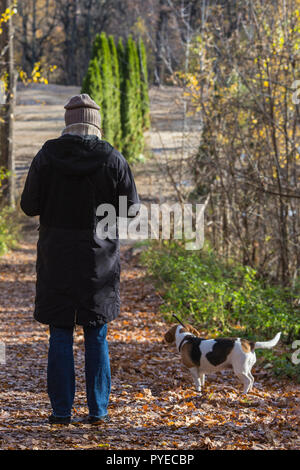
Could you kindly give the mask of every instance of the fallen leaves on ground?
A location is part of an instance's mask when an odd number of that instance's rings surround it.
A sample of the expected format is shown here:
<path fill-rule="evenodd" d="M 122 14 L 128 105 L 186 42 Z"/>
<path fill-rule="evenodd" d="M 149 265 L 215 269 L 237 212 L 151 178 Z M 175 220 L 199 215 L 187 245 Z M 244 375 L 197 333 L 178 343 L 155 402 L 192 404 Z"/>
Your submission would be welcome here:
<path fill-rule="evenodd" d="M 299 449 L 300 396 L 298 384 L 274 378 L 269 370 L 254 368 L 255 389 L 245 397 L 241 392 L 241 385 L 231 372 L 227 371 L 207 377 L 205 388 L 201 395 L 194 390 L 192 380 L 187 370 L 180 363 L 176 349 L 163 343 L 163 335 L 168 327 L 157 312 L 161 301 L 154 288 L 146 279 L 145 272 L 135 257 L 129 258 L 130 250 L 122 247 L 122 307 L 120 317 L 109 325 L 109 338 L 112 378 L 112 390 L 109 410 L 111 421 L 98 427 L 80 423 L 79 419 L 87 415 L 84 375 L 84 350 L 82 329 L 78 327 L 75 332 L 74 348 L 77 386 L 73 415 L 78 421 L 68 427 L 48 425 L 47 418 L 51 411 L 46 390 L 46 375 L 48 344 L 48 328 L 35 322 L 32 317 L 35 288 L 35 241 L 30 241 L 22 243 L 18 250 L 11 252 L 0 259 L 0 340 L 6 344 L 6 364 L 0 364 L 0 449 L 111 449 L 225 449 Z"/>

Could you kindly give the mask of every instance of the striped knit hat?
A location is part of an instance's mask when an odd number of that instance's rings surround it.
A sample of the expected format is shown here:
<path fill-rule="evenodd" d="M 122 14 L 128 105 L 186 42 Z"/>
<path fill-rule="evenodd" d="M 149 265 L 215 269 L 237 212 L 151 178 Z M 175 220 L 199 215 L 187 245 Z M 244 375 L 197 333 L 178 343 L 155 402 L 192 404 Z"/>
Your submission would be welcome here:
<path fill-rule="evenodd" d="M 100 107 L 92 100 L 88 94 L 81 94 L 73 96 L 65 105 L 64 108 L 66 109 L 65 114 L 65 122 L 66 126 L 73 124 L 80 123 L 84 123 L 92 125 L 101 130 L 101 116 L 99 111 Z"/>

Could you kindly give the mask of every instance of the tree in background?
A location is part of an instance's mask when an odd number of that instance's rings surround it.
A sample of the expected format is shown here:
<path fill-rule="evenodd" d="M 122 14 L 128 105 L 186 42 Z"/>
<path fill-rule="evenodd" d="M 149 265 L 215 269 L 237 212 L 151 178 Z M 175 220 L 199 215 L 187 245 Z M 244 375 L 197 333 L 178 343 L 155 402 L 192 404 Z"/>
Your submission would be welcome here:
<path fill-rule="evenodd" d="M 102 101 L 103 131 L 105 139 L 110 142 L 114 142 L 115 116 L 115 112 L 112 104 L 113 102 L 113 89 L 112 85 L 113 81 L 112 64 L 110 49 L 108 40 L 106 35 L 103 31 L 96 39 L 95 52 L 98 61 L 102 83 Z"/>
<path fill-rule="evenodd" d="M 122 38 L 119 38 L 119 40 L 117 46 L 117 51 L 119 67 L 119 72 L 120 86 L 120 90 L 122 89 L 124 77 L 125 63 L 125 52 Z"/>
<path fill-rule="evenodd" d="M 199 151 L 192 160 L 192 171 L 195 176 L 197 196 L 210 197 L 206 213 L 210 220 L 211 239 L 215 250 L 229 260 L 233 259 L 256 269 L 258 274 L 271 276 L 274 281 L 287 285 L 296 281 L 300 268 L 299 234 L 300 230 L 299 207 L 300 190 L 299 155 L 299 104 L 293 100 L 293 85 L 299 74 L 299 65 L 295 58 L 300 44 L 300 1 L 279 2 L 254 0 L 249 5 L 242 1 L 234 17 L 239 19 L 230 30 L 222 9 L 217 7 L 214 11 L 214 21 L 207 23 L 205 32 L 194 47 L 197 59 L 187 75 L 191 97 L 201 113 L 203 125 Z M 215 21 L 221 26 L 216 31 Z"/>
<path fill-rule="evenodd" d="M 17 3 L 18 14 L 14 21 L 16 33 L 15 35 L 17 44 L 16 51 L 16 61 L 26 75 L 30 75 L 36 63 L 41 62 L 44 64 L 50 61 L 53 56 L 53 52 L 58 49 L 59 42 L 60 38 L 58 34 L 59 24 L 59 16 L 62 12 L 59 8 L 59 3 L 55 0 L 22 0 Z M 65 55 L 65 60 L 68 60 L 70 56 Z"/>
<path fill-rule="evenodd" d="M 47 63 L 54 63 L 58 66 L 56 76 L 60 83 L 79 85 L 83 78 L 83 73 L 87 68 L 91 55 L 92 38 L 99 32 L 104 30 L 110 20 L 116 13 L 116 0 L 18 0 L 18 17 L 16 21 L 16 38 L 18 45 L 16 49 L 16 62 L 26 73 L 30 73 L 36 62 Z"/>
<path fill-rule="evenodd" d="M 16 62 L 28 75 L 36 62 L 40 62 L 44 65 L 48 63 L 54 63 L 58 66 L 55 75 L 56 83 L 71 85 L 80 85 L 91 57 L 92 38 L 104 31 L 124 40 L 132 33 L 135 37 L 142 35 L 147 50 L 150 76 L 150 81 L 155 80 L 155 84 L 164 84 L 181 65 L 184 58 L 186 41 L 185 34 L 187 28 L 196 31 L 197 25 L 206 14 L 204 10 L 216 3 L 222 3 L 228 11 L 227 3 L 234 4 L 237 0 L 159 0 L 97 0 L 19 0 L 18 5 L 18 17 L 16 23 L 16 38 L 18 45 L 16 49 Z M 188 9 L 191 13 L 188 20 L 186 14 Z"/>
<path fill-rule="evenodd" d="M 104 138 L 124 153 L 125 157 L 131 161 L 137 159 L 143 153 L 144 141 L 143 131 L 150 126 L 149 111 L 149 104 L 147 74 L 147 62 L 145 49 L 141 41 L 138 47 L 131 35 L 127 38 L 125 50 L 121 38 L 116 46 L 112 35 L 107 40 L 106 33 L 95 36 L 92 48 L 92 58 L 86 75 L 83 81 L 81 92 L 87 93 L 101 106 L 101 110 L 104 133 Z"/>
<path fill-rule="evenodd" d="M 13 40 L 13 33 L 12 16 L 16 13 L 15 2 L 11 0 L 0 0 L 0 53 L 1 57 L 0 82 L 1 91 L 0 116 L 0 169 L 2 176 L 5 175 L 2 179 L 1 198 L 13 208 L 15 205 L 15 164 L 13 150 L 13 132 L 16 79 L 14 67 Z"/>
<path fill-rule="evenodd" d="M 113 141 L 116 147 L 121 151 L 122 149 L 122 135 L 120 107 L 121 98 L 120 83 L 119 61 L 118 56 L 117 49 L 115 43 L 114 38 L 111 34 L 108 39 L 109 43 L 111 57 L 112 75 L 112 84 L 111 82 L 112 90 L 112 101 L 111 105 L 113 109 L 114 114 L 113 127 Z"/>
<path fill-rule="evenodd" d="M 24 84 L 33 83 L 48 83 L 47 76 L 56 69 L 55 65 L 48 65 L 45 67 L 39 62 L 28 61 L 33 65 L 29 73 L 19 67 L 15 67 L 15 50 L 14 46 L 15 34 L 15 23 L 20 19 L 19 10 L 24 13 L 24 2 L 17 2 L 17 0 L 0 0 L 0 109 L 0 161 L 1 189 L 0 200 L 12 208 L 15 206 L 16 189 L 15 178 L 15 163 L 13 145 L 14 110 L 16 98 L 16 84 L 18 75 Z M 39 25 L 37 8 L 43 3 L 32 0 L 32 26 L 34 33 Z M 34 60 L 38 58 L 45 38 L 39 35 L 39 46 L 33 38 L 32 48 L 34 54 L 30 57 Z M 46 4 L 46 11 L 49 13 L 50 4 L 50 0 Z"/>
<path fill-rule="evenodd" d="M 102 108 L 103 95 L 102 86 L 102 80 L 101 76 L 98 62 L 96 58 L 94 58 L 90 61 L 87 72 L 82 84 L 81 93 L 85 93 L 90 95 L 97 104 Z"/>
<path fill-rule="evenodd" d="M 133 39 L 133 47 L 135 63 L 135 77 L 136 99 L 136 105 L 138 132 L 141 136 L 143 133 L 143 115 L 142 104 L 141 81 L 141 67 L 140 60 L 137 43 Z"/>
<path fill-rule="evenodd" d="M 148 81 L 147 58 L 144 43 L 140 36 L 138 44 L 138 49 L 140 65 L 140 79 L 141 83 L 140 87 L 141 91 L 141 104 L 143 123 L 143 129 L 146 130 L 150 128 L 150 104 L 149 100 Z"/>
<path fill-rule="evenodd" d="M 137 50 L 134 42 L 132 36 L 129 36 L 126 45 L 124 54 L 125 62 L 125 66 L 123 70 L 123 79 L 121 93 L 121 112 L 122 128 L 123 152 L 126 158 L 131 161 L 138 158 L 143 151 L 144 143 L 142 128 L 140 91 L 140 81 L 138 76 L 139 70 L 137 67 L 138 63 L 137 58 Z"/>

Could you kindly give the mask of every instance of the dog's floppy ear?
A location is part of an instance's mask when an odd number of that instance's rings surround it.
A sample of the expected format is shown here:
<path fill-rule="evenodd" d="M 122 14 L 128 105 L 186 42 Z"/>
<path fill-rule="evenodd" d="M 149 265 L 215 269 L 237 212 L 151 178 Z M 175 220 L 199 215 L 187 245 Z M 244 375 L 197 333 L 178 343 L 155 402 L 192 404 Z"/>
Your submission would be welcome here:
<path fill-rule="evenodd" d="M 174 325 L 165 333 L 164 338 L 167 343 L 173 343 L 175 340 L 175 336 L 176 330 L 178 325 Z"/>
<path fill-rule="evenodd" d="M 201 335 L 198 330 L 197 330 L 192 326 L 188 324 L 189 325 L 185 325 L 185 329 L 190 333 L 196 336 L 200 337 Z"/>

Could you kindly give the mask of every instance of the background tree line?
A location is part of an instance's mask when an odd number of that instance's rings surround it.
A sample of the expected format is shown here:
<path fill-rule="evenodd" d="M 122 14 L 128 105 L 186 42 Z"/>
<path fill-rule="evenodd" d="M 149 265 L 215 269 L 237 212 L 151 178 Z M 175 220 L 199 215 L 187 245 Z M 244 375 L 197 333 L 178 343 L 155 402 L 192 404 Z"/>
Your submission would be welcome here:
<path fill-rule="evenodd" d="M 229 262 L 234 261 L 255 269 L 258 275 L 266 276 L 285 285 L 299 286 L 300 252 L 300 219 L 299 215 L 300 185 L 300 139 L 299 102 L 296 81 L 299 77 L 300 13 L 300 0 L 236 1 L 225 5 L 214 5 L 205 17 L 198 33 L 191 35 L 188 63 L 184 71 L 177 73 L 178 83 L 182 85 L 200 116 L 202 128 L 198 150 L 190 156 L 186 171 L 192 176 L 193 184 L 188 191 L 181 185 L 181 200 L 194 198 L 206 202 L 207 232 L 214 250 Z"/>
<path fill-rule="evenodd" d="M 115 37 L 117 41 L 121 37 L 124 41 L 131 33 L 135 39 L 142 37 L 147 50 L 150 81 L 158 85 L 165 82 L 170 76 L 184 64 L 186 48 L 192 34 L 199 30 L 205 18 L 211 14 L 211 6 L 222 3 L 230 24 L 229 29 L 234 27 L 230 5 L 235 5 L 235 0 L 165 0 L 149 0 L 145 3 L 141 0 L 23 0 L 18 2 L 18 16 L 16 20 L 16 61 L 28 75 L 36 62 L 57 64 L 55 79 L 58 83 L 80 86 L 87 69 L 92 53 L 92 43 L 96 34 L 104 32 Z"/>
<path fill-rule="evenodd" d="M 121 39 L 126 47 L 129 35 L 135 40 L 142 38 L 147 52 L 149 81 L 153 84 L 178 84 L 185 90 L 183 127 L 187 131 L 185 118 L 191 104 L 199 113 L 201 125 L 198 150 L 184 160 L 180 159 L 179 164 L 184 166 L 192 185 L 185 188 L 181 168 L 176 172 L 173 160 L 167 170 L 180 202 L 193 199 L 207 203 L 208 233 L 214 249 L 229 261 L 233 259 L 255 268 L 259 274 L 266 275 L 287 285 L 298 283 L 300 261 L 299 238 L 299 104 L 292 102 L 293 84 L 299 75 L 298 56 L 300 29 L 300 0 L 151 0 L 147 2 L 128 0 L 24 0 L 18 3 L 18 15 L 14 17 L 16 62 L 29 76 L 37 63 L 58 65 L 51 78 L 53 82 L 80 86 L 95 56 L 93 41 L 97 34 L 106 33 L 115 38 L 115 47 Z M 113 131 L 117 143 L 120 127 L 112 125 L 104 131 L 108 134 Z M 116 79 L 116 67 L 120 67 L 119 54 L 112 73 L 112 80 Z M 120 114 L 125 102 L 121 99 Z M 120 89 L 128 83 L 123 79 Z M 110 99 L 118 99 L 117 94 Z"/>

